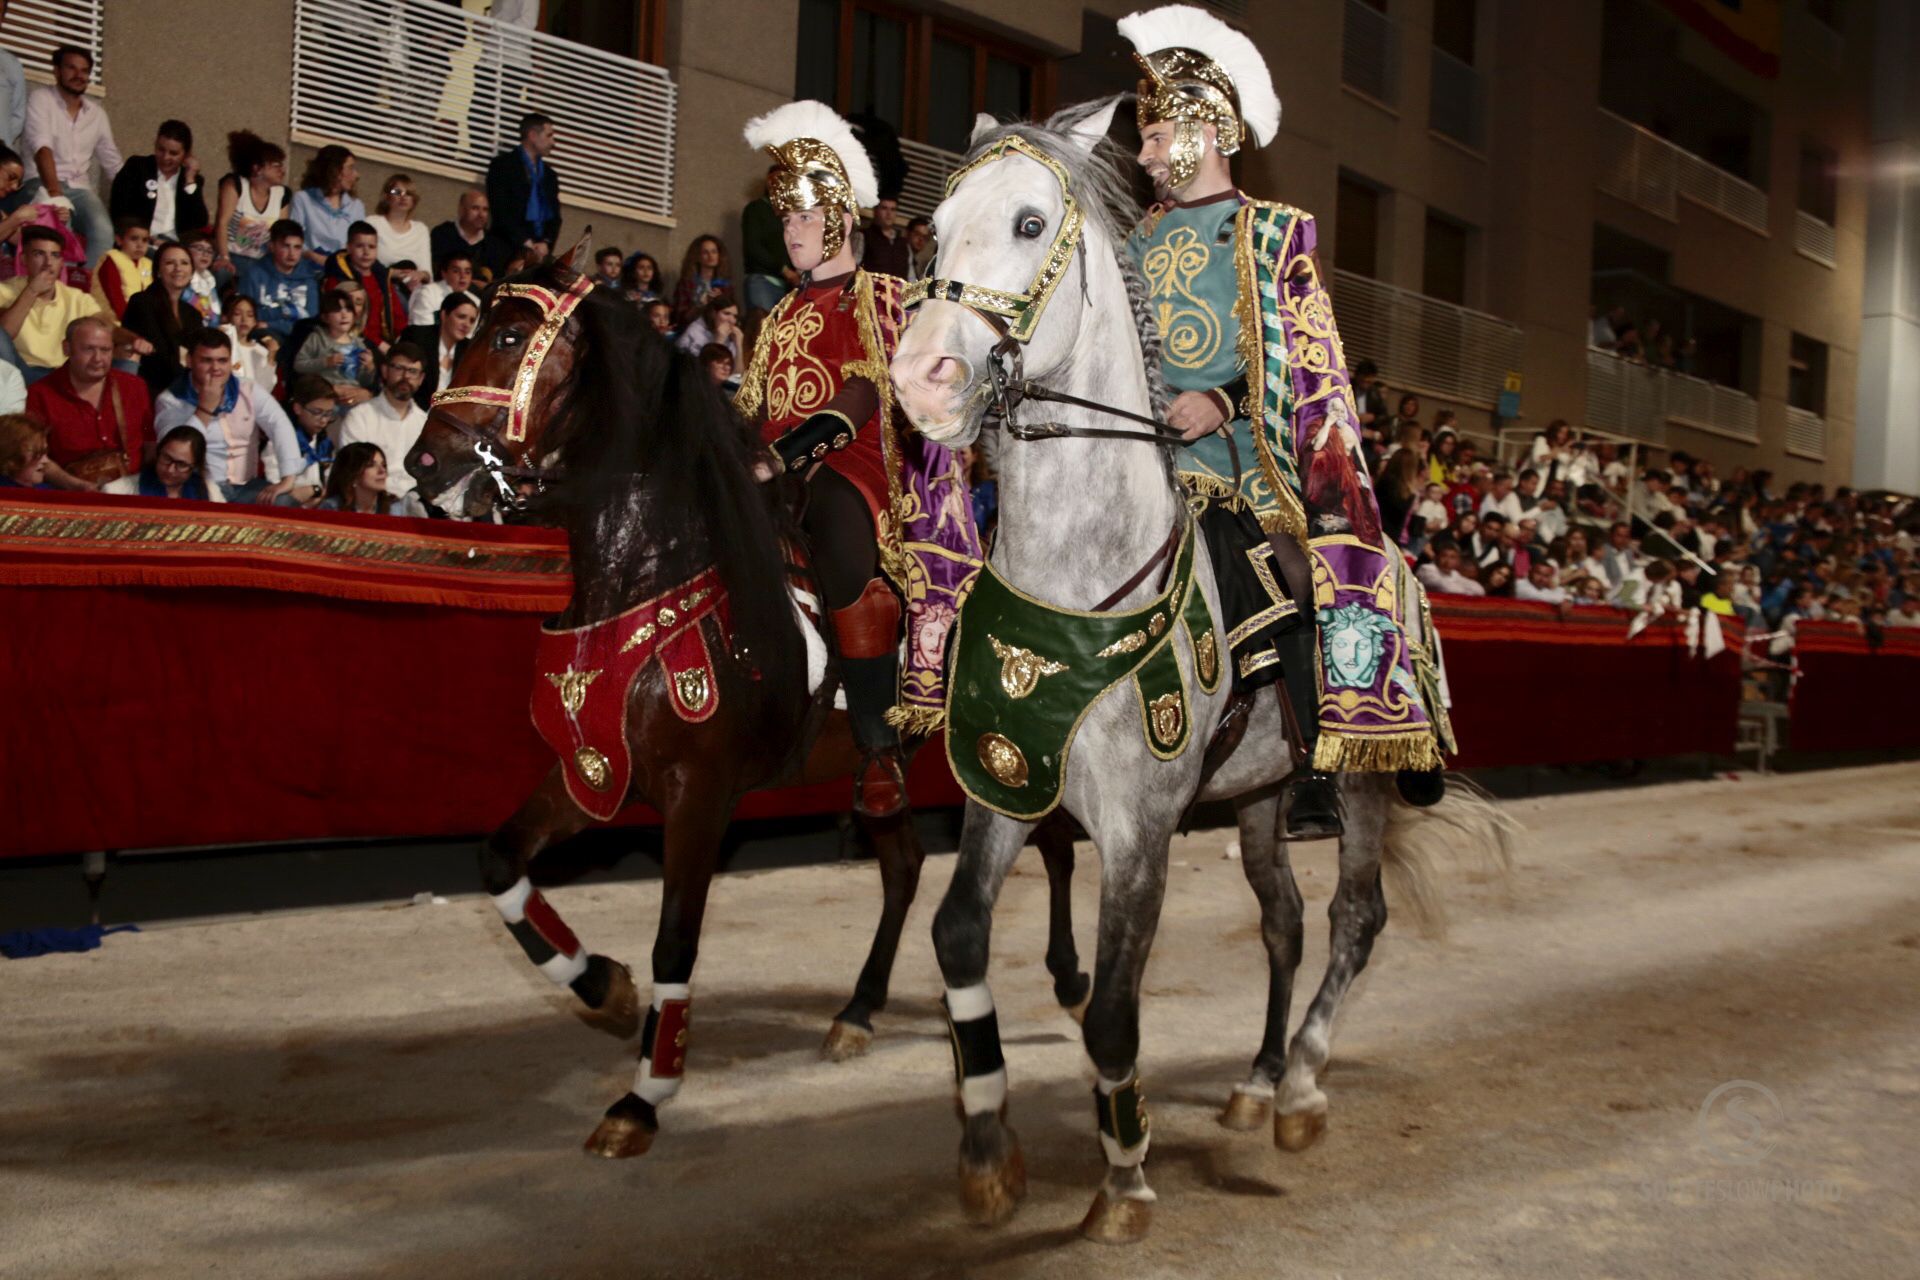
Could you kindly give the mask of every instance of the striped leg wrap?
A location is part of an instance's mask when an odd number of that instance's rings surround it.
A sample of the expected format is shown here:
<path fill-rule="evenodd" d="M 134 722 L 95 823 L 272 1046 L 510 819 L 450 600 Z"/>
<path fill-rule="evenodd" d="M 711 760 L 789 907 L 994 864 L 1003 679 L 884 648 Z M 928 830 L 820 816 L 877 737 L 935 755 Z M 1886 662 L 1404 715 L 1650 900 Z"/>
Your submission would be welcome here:
<path fill-rule="evenodd" d="M 1123 1081 L 1115 1082 L 1102 1077 L 1098 1079 L 1094 1093 L 1101 1142 L 1110 1166 L 1124 1168 L 1136 1167 L 1145 1159 L 1150 1141 L 1150 1121 L 1136 1072 Z"/>
<path fill-rule="evenodd" d="M 993 1000 L 985 983 L 946 991 L 943 1002 L 947 1016 L 954 1059 L 957 1089 L 963 1112 L 968 1115 L 997 1113 L 1005 1102 L 1008 1084 Z"/>
<path fill-rule="evenodd" d="M 556 985 L 567 986 L 587 969 L 588 957 L 577 938 L 524 875 L 506 892 L 492 896 L 492 902 L 529 959 Z"/>
<path fill-rule="evenodd" d="M 641 1057 L 633 1089 L 633 1094 L 656 1107 L 676 1094 L 682 1081 L 690 1024 L 690 984 L 656 983 L 650 1008 L 643 1031 Z"/>

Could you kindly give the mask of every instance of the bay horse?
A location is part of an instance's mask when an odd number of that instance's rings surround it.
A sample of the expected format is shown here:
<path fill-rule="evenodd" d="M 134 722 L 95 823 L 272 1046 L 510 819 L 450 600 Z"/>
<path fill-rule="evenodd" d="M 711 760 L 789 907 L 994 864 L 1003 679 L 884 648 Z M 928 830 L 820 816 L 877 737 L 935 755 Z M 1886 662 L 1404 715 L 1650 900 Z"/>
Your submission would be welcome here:
<path fill-rule="evenodd" d="M 1133 217 L 1129 158 L 1107 139 L 1116 100 L 1066 108 L 1043 125 L 981 123 L 936 215 L 940 279 L 930 283 L 891 366 L 897 396 L 927 437 L 956 448 L 972 442 L 997 401 L 1005 437 L 997 455 L 1000 521 L 989 564 L 1010 593 L 1074 622 L 1166 601 L 1152 567 L 1179 536 L 1196 537 L 1164 434 L 1115 419 L 1164 420 L 1167 395 L 1145 290 L 1122 245 Z M 1081 1228 L 1090 1239 L 1119 1243 L 1144 1238 L 1154 1196 L 1144 1174 L 1150 1127 L 1138 1074 L 1141 982 L 1166 890 L 1170 838 L 1194 799 L 1230 799 L 1236 808 L 1242 867 L 1258 900 L 1270 982 L 1265 1025 L 1249 1076 L 1232 1092 L 1221 1122 L 1239 1130 L 1272 1126 L 1277 1146 L 1300 1151 L 1325 1130 L 1328 1101 L 1317 1079 L 1328 1060 L 1335 1015 L 1388 916 L 1381 869 L 1420 871 L 1418 827 L 1505 856 L 1498 811 L 1455 793 L 1439 808 L 1417 812 L 1397 798 L 1393 774 L 1344 774 L 1345 833 L 1339 844 L 1328 969 L 1297 1033 L 1287 1039 L 1292 986 L 1303 948 L 1303 902 L 1277 829 L 1279 784 L 1292 765 L 1278 700 L 1256 698 L 1237 746 L 1202 784 L 1205 747 L 1228 706 L 1230 683 L 1217 678 L 1221 608 L 1210 562 L 1199 554 L 1188 571 L 1207 616 L 1169 629 L 1192 732 L 1173 755 L 1153 745 L 1161 726 L 1126 678 L 1089 693 L 1056 794 L 1097 845 L 1103 872 L 1093 990 L 1082 1025 L 1107 1173 Z M 933 927 L 955 1050 L 963 1210 L 981 1225 L 1004 1221 L 1025 1191 L 1024 1157 L 1007 1117 L 1007 1074 L 987 975 L 993 903 L 1033 823 L 969 800 L 957 865 Z M 956 711 L 966 689 L 968 616 L 984 592 L 985 574 L 962 613 L 950 674 L 949 750 L 957 765 L 974 744 L 961 738 Z M 979 735 L 983 767 L 1013 787 L 1028 783 L 1026 758 L 1000 733 Z M 1034 409 L 999 392 L 1004 378 L 1047 390 L 1049 422 L 1018 427 L 1014 414 Z M 1066 671 L 1127 647 L 1023 653 L 1030 666 Z M 1126 641 L 1141 650 L 1166 633 L 1174 604 Z M 1410 878 L 1416 912 L 1431 882 Z"/>
<path fill-rule="evenodd" d="M 609 1109 L 585 1147 L 608 1158 L 644 1154 L 658 1130 L 658 1108 L 678 1091 L 684 1067 L 692 975 L 704 911 L 724 832 L 742 794 L 758 788 L 851 777 L 860 760 L 843 711 L 834 710 L 830 639 L 806 637 L 796 606 L 791 550 L 799 541 L 778 486 L 753 479 L 748 431 L 706 375 L 648 327 L 639 308 L 572 269 L 573 252 L 492 287 L 485 316 L 405 463 L 423 498 L 466 518 L 488 518 L 498 506 L 565 529 L 575 585 L 567 608 L 543 628 L 534 703 L 536 722 L 562 759 L 479 851 L 482 883 L 530 960 L 579 998 L 578 1017 L 622 1039 L 642 1032 L 635 1086 Z M 640 997 L 628 967 L 583 947 L 527 876 L 538 853 L 635 800 L 653 806 L 664 820 L 663 899 L 652 955 L 653 994 L 642 1025 Z M 925 858 L 909 813 L 860 822 L 878 855 L 883 891 L 881 919 L 852 997 L 832 1022 L 822 1052 L 835 1061 L 863 1053 L 872 1039 L 872 1015 L 884 1008 L 899 937 Z M 1057 909 L 1047 960 L 1062 1005 L 1077 1007 L 1091 984 L 1079 967 L 1065 908 L 1073 861 L 1070 841 L 1042 842 Z"/>

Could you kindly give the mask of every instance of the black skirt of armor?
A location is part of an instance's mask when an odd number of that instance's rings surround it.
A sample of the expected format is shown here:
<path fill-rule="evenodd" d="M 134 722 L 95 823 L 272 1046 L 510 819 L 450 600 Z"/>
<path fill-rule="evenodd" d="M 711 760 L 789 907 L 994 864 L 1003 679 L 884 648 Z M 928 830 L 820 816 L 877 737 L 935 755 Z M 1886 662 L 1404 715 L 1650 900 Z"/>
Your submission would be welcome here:
<path fill-rule="evenodd" d="M 1296 626 L 1298 617 L 1266 537 L 1252 513 L 1244 507 L 1236 509 L 1219 502 L 1209 502 L 1200 516 L 1201 529 L 1213 564 L 1223 612 L 1224 640 L 1246 630 L 1229 648 L 1234 690 L 1251 691 L 1273 683 L 1283 675 L 1274 637 Z"/>

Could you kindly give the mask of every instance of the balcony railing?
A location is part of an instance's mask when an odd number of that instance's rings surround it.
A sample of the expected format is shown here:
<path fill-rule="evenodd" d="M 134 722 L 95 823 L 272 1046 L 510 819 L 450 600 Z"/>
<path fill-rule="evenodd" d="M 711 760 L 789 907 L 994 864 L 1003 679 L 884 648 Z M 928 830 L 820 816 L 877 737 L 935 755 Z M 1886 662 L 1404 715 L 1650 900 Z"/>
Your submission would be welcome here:
<path fill-rule="evenodd" d="M 15 0 L 5 8 L 5 21 L 0 26 L 0 45 L 17 55 L 29 80 L 52 83 L 50 60 L 53 49 L 65 44 L 89 50 L 93 59 L 92 83 L 99 86 L 103 75 L 103 0 Z"/>
<path fill-rule="evenodd" d="M 1436 47 L 1432 49 L 1429 128 L 1476 151 L 1482 148 L 1483 140 L 1481 75 L 1471 66 Z"/>
<path fill-rule="evenodd" d="M 903 217 L 930 216 L 944 198 L 947 180 L 963 159 L 961 155 L 919 142 L 902 139 L 899 146 L 910 167 L 898 200 L 899 212 Z"/>
<path fill-rule="evenodd" d="M 1370 358 L 1393 387 L 1493 409 L 1509 372 L 1522 370 L 1523 336 L 1519 327 L 1493 316 L 1448 303 L 1347 271 L 1333 272 L 1333 300 L 1342 343 L 1349 362 Z"/>
<path fill-rule="evenodd" d="M 1346 0 L 1342 49 L 1341 79 L 1344 84 L 1382 103 L 1391 105 L 1396 102 L 1396 44 L 1393 24 L 1386 14 L 1364 0 Z"/>
<path fill-rule="evenodd" d="M 1672 222 L 1677 220 L 1677 200 L 1684 197 L 1760 234 L 1768 233 L 1768 193 L 1609 111 L 1599 110 L 1599 189 Z"/>
<path fill-rule="evenodd" d="M 552 161 L 562 176 L 562 202 L 639 220 L 670 224 L 673 216 L 677 89 L 667 72 L 655 66 L 473 14 L 437 0 L 296 0 L 292 94 L 293 140 L 311 145 L 343 143 L 370 159 L 469 180 L 499 152 L 515 144 L 518 119 L 536 109 L 554 119 L 558 137 Z"/>
<path fill-rule="evenodd" d="M 1668 422 L 1676 422 L 1748 442 L 1758 441 L 1758 404 L 1750 395 L 1706 380 L 1623 359 L 1603 350 L 1588 350 L 1587 421 L 1591 426 L 1659 445 L 1666 444 Z"/>
<path fill-rule="evenodd" d="M 1823 417 L 1810 411 L 1790 406 L 1786 410 L 1786 451 L 1790 454 L 1817 461 L 1824 461 L 1826 456 L 1827 424 Z"/>
<path fill-rule="evenodd" d="M 1804 210 L 1795 210 L 1794 246 L 1797 252 L 1829 268 L 1837 267 L 1837 239 L 1835 227 Z"/>

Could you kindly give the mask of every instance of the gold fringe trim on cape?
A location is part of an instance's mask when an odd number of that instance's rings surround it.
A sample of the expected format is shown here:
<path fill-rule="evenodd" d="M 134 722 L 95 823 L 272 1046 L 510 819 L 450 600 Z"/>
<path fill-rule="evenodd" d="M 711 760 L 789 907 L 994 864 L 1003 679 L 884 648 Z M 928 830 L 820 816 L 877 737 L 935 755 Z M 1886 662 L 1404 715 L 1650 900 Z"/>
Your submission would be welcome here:
<path fill-rule="evenodd" d="M 1378 772 L 1439 769 L 1443 767 L 1443 760 L 1432 733 L 1425 729 L 1407 733 L 1384 735 L 1348 735 L 1322 729 L 1316 745 L 1313 764 L 1315 769 L 1330 772 Z"/>
<path fill-rule="evenodd" d="M 902 703 L 889 709 L 885 714 L 885 721 L 903 733 L 921 737 L 930 737 L 946 728 L 947 716 L 944 706 L 924 706 Z"/>

